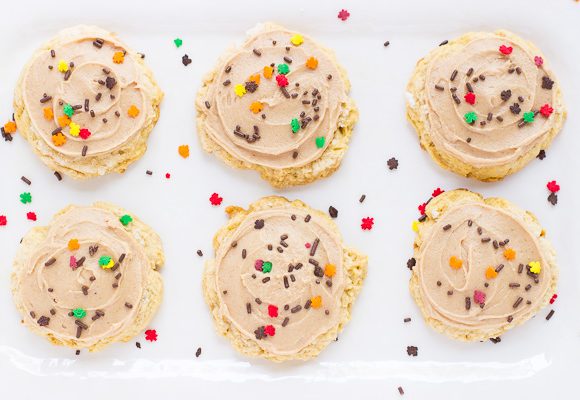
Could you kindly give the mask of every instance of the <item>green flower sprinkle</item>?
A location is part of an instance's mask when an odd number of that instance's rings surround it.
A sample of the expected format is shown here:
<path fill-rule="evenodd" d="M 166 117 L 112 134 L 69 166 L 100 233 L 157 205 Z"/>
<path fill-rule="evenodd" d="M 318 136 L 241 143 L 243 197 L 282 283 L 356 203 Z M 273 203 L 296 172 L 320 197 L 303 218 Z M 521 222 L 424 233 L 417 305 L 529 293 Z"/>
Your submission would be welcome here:
<path fill-rule="evenodd" d="M 77 308 L 72 311 L 74 317 L 78 319 L 81 319 L 85 317 L 87 313 L 86 312 L 84 309 L 81 308 Z"/>
<path fill-rule="evenodd" d="M 69 117 L 70 118 L 74 114 L 74 110 L 72 106 L 68 103 L 63 106 L 63 113 Z"/>
<path fill-rule="evenodd" d="M 25 204 L 30 203 L 31 203 L 32 199 L 32 197 L 30 193 L 29 192 L 25 192 L 20 194 L 20 199 L 21 203 Z"/>
<path fill-rule="evenodd" d="M 104 255 L 99 258 L 99 265 L 102 267 L 104 267 L 108 265 L 111 261 L 111 257 L 109 256 Z"/>
<path fill-rule="evenodd" d="M 272 263 L 268 261 L 267 261 L 263 263 L 262 267 L 262 271 L 263 273 L 267 273 L 271 272 L 272 268 Z"/>
<path fill-rule="evenodd" d="M 291 121 L 291 128 L 293 133 L 294 133 L 298 132 L 300 128 L 300 124 L 298 120 L 299 119 L 293 118 Z"/>
<path fill-rule="evenodd" d="M 178 38 L 176 38 L 175 40 L 174 38 L 174 43 L 177 48 L 181 47 L 183 43 L 182 39 Z"/>
<path fill-rule="evenodd" d="M 471 124 L 475 122 L 478 118 L 476 113 L 472 111 L 468 112 L 464 115 L 465 121 L 469 124 Z"/>
<path fill-rule="evenodd" d="M 289 67 L 287 64 L 283 63 L 284 64 L 278 64 L 277 69 L 279 74 L 283 74 L 284 75 L 288 74 L 290 71 Z"/>
<path fill-rule="evenodd" d="M 321 137 L 316 137 L 315 142 L 318 149 L 323 148 L 325 144 L 325 137 L 323 136 L 319 136 Z"/>
<path fill-rule="evenodd" d="M 535 116 L 533 111 L 528 111 L 530 112 L 525 112 L 523 115 L 523 119 L 526 123 L 530 123 L 534 122 L 534 116 Z"/>
<path fill-rule="evenodd" d="M 123 226 L 127 226 L 129 223 L 133 221 L 132 217 L 129 215 L 126 214 L 121 217 L 120 217 L 119 221 L 121 222 Z"/>

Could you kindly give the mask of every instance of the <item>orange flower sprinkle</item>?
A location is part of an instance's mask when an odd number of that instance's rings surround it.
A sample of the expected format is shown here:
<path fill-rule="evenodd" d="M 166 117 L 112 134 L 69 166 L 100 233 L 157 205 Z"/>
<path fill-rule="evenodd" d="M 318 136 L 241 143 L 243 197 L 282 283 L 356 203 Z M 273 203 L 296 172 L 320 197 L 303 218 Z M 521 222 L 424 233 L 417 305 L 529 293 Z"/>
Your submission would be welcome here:
<path fill-rule="evenodd" d="M 188 158 L 190 154 L 189 151 L 189 146 L 187 145 L 180 145 L 178 148 L 178 152 L 180 156 L 184 158 Z"/>
<path fill-rule="evenodd" d="M 268 79 L 272 78 L 273 73 L 274 69 L 273 67 L 269 66 L 265 66 L 263 69 L 263 73 L 264 77 Z"/>
<path fill-rule="evenodd" d="M 139 115 L 140 111 L 135 105 L 131 105 L 127 112 L 130 117 L 135 118 Z"/>
<path fill-rule="evenodd" d="M 119 52 L 115 52 L 113 56 L 113 62 L 117 64 L 120 64 L 124 62 L 124 59 L 125 53 L 121 51 L 117 51 Z"/>
<path fill-rule="evenodd" d="M 54 144 L 54 145 L 59 147 L 65 144 L 66 142 L 66 137 L 60 132 L 52 136 L 52 140 Z"/>
<path fill-rule="evenodd" d="M 4 129 L 5 133 L 10 134 L 15 133 L 17 128 L 16 123 L 13 121 L 9 121 L 4 125 Z"/>
<path fill-rule="evenodd" d="M 252 102 L 249 108 L 255 115 L 263 110 L 263 104 L 260 102 L 258 101 L 254 101 L 256 102 Z"/>
<path fill-rule="evenodd" d="M 306 67 L 313 70 L 317 68 L 318 66 L 318 61 L 315 57 L 311 57 L 307 59 L 306 63 Z"/>
<path fill-rule="evenodd" d="M 516 256 L 516 252 L 515 250 L 511 248 L 506 248 L 508 249 L 505 249 L 503 254 L 507 261 L 508 260 L 514 260 Z"/>
<path fill-rule="evenodd" d="M 463 261 L 460 259 L 454 256 L 452 256 L 451 258 L 450 256 L 449 263 L 450 267 L 454 269 L 459 269 L 462 267 Z"/>
<path fill-rule="evenodd" d="M 254 82 L 258 85 L 260 84 L 260 75 L 258 74 L 254 74 L 249 77 L 249 81 L 253 81 Z"/>
<path fill-rule="evenodd" d="M 50 120 L 54 118 L 54 116 L 52 108 L 48 107 L 44 108 L 43 109 L 43 115 L 45 119 Z"/>
<path fill-rule="evenodd" d="M 489 266 L 486 270 L 485 275 L 487 279 L 493 279 L 497 277 L 498 275 L 498 274 L 495 269 L 491 266 Z"/>
<path fill-rule="evenodd" d="M 57 118 L 58 123 L 61 128 L 63 128 L 69 125 L 71 122 L 70 118 L 66 115 L 62 115 Z"/>
<path fill-rule="evenodd" d="M 78 250 L 80 247 L 78 240 L 79 239 L 70 239 L 68 243 L 68 249 L 71 251 Z"/>
<path fill-rule="evenodd" d="M 316 296 L 311 298 L 311 307 L 315 309 L 317 309 L 321 307 L 322 305 L 322 300 L 321 296 Z"/>
<path fill-rule="evenodd" d="M 325 266 L 324 273 L 327 277 L 333 277 L 336 273 L 336 266 L 333 264 L 328 264 Z"/>

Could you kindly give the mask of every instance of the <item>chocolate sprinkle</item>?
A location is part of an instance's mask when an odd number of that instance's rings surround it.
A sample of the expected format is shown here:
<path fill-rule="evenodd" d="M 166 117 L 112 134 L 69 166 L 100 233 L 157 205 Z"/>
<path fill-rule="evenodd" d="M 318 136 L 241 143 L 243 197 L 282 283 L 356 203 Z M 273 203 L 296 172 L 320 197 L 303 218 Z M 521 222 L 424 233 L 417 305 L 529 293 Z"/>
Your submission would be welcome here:
<path fill-rule="evenodd" d="M 551 319 L 555 312 L 553 309 L 551 310 L 550 311 L 546 317 L 546 319 L 547 321 Z"/>
<path fill-rule="evenodd" d="M 338 214 L 338 210 L 335 207 L 331 206 L 330 206 L 328 211 L 331 218 L 337 218 Z"/>
<path fill-rule="evenodd" d="M 416 357 L 418 354 L 418 347 L 414 346 L 407 346 L 407 354 L 410 356 Z"/>

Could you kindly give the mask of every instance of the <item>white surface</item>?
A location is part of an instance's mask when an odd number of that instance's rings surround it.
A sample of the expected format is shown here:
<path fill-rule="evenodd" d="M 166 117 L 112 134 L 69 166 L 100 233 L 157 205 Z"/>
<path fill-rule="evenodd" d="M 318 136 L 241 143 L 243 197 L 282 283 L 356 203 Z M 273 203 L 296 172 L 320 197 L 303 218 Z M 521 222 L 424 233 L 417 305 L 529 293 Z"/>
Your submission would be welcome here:
<path fill-rule="evenodd" d="M 120 398 L 127 394 L 140 399 L 233 397 L 271 399 L 326 397 L 400 398 L 396 387 L 404 386 L 406 399 L 518 397 L 532 399 L 574 397 L 577 360 L 580 356 L 580 289 L 575 252 L 579 237 L 573 222 L 577 217 L 578 169 L 580 86 L 578 42 L 580 5 L 571 0 L 509 1 L 403 1 L 393 2 L 267 1 L 138 2 L 100 0 L 96 2 L 17 1 L 4 6 L 0 48 L 0 122 L 10 119 L 13 88 L 21 68 L 38 45 L 62 28 L 79 23 L 94 23 L 117 32 L 132 48 L 144 52 L 165 94 L 160 120 L 149 141 L 149 151 L 125 173 L 78 183 L 67 177 L 60 184 L 18 135 L 12 143 L 0 143 L 0 214 L 8 215 L 8 226 L 0 228 L 0 394 L 0 398 Z M 351 321 L 342 335 L 316 361 L 279 365 L 242 358 L 214 330 L 200 291 L 201 264 L 212 255 L 210 238 L 225 221 L 225 204 L 245 205 L 274 191 L 252 171 L 235 171 L 200 150 L 195 130 L 193 101 L 203 74 L 211 69 L 220 53 L 256 23 L 272 20 L 308 34 L 334 49 L 349 73 L 361 117 L 341 169 L 331 177 L 308 186 L 279 192 L 325 210 L 332 204 L 340 211 L 337 221 L 347 243 L 369 254 L 369 274 Z M 484 184 L 460 178 L 438 168 L 419 147 L 416 136 L 404 118 L 404 89 L 416 60 L 442 41 L 470 30 L 489 30 L 507 28 L 538 44 L 561 82 L 569 112 L 568 122 L 543 161 L 535 160 L 522 171 L 500 183 Z M 73 350 L 53 346 L 22 328 L 8 289 L 11 263 L 21 236 L 32 226 L 46 224 L 54 213 L 69 203 L 87 203 L 102 199 L 122 205 L 154 227 L 163 239 L 168 261 L 163 271 L 166 292 L 162 307 L 150 326 L 159 332 L 159 341 L 150 344 L 140 335 L 141 351 L 132 343 L 114 345 L 100 353 L 75 356 Z M 544 320 L 548 308 L 527 324 L 505 335 L 501 343 L 457 343 L 426 328 L 408 292 L 406 261 L 410 256 L 413 236 L 409 223 L 417 216 L 417 207 L 438 185 L 445 189 L 462 187 L 506 198 L 536 213 L 558 251 L 561 274 L 556 313 L 549 323 Z M 547 203 L 546 183 L 556 178 L 562 187 L 556 208 Z M 360 230 L 360 218 L 374 216 L 375 227 L 370 233 Z M 215 191 L 225 198 L 222 207 L 211 207 L 207 198 Z M 191 156 L 184 160 L 176 152 L 179 144 L 190 144 Z M 34 200 L 29 206 L 19 203 L 19 192 L 30 191 Z M 385 163 L 393 155 L 400 160 L 399 170 L 389 172 Z M 348 22 L 341 22 L 336 15 L 343 6 L 352 13 Z M 419 346 L 419 356 L 411 359 L 406 353 L 406 345 Z M 39 214 L 36 224 L 25 219 L 30 209 Z M 194 60 L 187 68 L 180 63 L 185 52 Z M 184 45 L 176 50 L 173 38 L 182 37 Z M 29 187 L 19 180 L 23 174 L 34 182 Z M 204 349 L 200 358 L 193 356 L 200 345 Z M 362 205 L 357 200 L 363 192 L 368 196 Z M 414 318 L 410 324 L 401 322 L 407 316 Z M 203 259 L 194 253 L 202 248 Z"/>

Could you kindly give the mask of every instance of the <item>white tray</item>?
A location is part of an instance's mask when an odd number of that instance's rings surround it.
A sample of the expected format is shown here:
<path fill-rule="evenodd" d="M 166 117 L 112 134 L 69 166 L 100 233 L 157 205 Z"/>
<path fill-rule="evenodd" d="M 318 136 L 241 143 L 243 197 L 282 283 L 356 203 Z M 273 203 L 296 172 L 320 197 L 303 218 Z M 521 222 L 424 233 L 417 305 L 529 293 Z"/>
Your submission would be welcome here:
<path fill-rule="evenodd" d="M 227 395 L 253 399 L 338 398 L 400 398 L 397 387 L 403 386 L 406 398 L 482 399 L 515 397 L 531 399 L 574 398 L 577 361 L 580 357 L 580 291 L 575 252 L 579 237 L 576 230 L 579 162 L 580 54 L 578 50 L 580 5 L 571 0 L 481 1 L 370 1 L 344 2 L 291 0 L 277 1 L 129 2 L 102 0 L 95 2 L 16 1 L 5 6 L 0 31 L 0 122 L 10 119 L 13 88 L 20 70 L 36 48 L 61 28 L 80 23 L 95 23 L 116 32 L 134 49 L 142 51 L 166 94 L 160 119 L 150 139 L 148 152 L 125 173 L 78 183 L 67 177 L 59 183 L 18 135 L 12 143 L 0 143 L 0 214 L 8 215 L 8 226 L 0 228 L 0 398 L 101 399 L 131 395 L 134 399 L 223 398 Z M 216 335 L 199 288 L 203 262 L 212 256 L 211 237 L 225 221 L 225 204 L 246 205 L 257 198 L 275 192 L 252 171 L 235 171 L 200 150 L 194 124 L 194 98 L 203 74 L 209 71 L 222 51 L 256 23 L 271 20 L 310 35 L 334 49 L 348 71 L 361 116 L 343 165 L 333 176 L 305 187 L 278 192 L 290 198 L 299 198 L 322 210 L 333 204 L 339 211 L 338 222 L 346 242 L 370 255 L 369 274 L 351 320 L 337 343 L 332 343 L 316 361 L 278 365 L 239 357 L 226 340 Z M 404 115 L 405 86 L 416 61 L 442 41 L 470 30 L 510 29 L 539 45 L 561 82 L 569 112 L 568 122 L 543 161 L 535 160 L 522 171 L 500 183 L 484 184 L 460 178 L 439 168 L 422 149 Z M 73 350 L 52 346 L 20 325 L 9 291 L 11 263 L 21 236 L 32 226 L 46 224 L 54 213 L 70 202 L 84 204 L 103 199 L 122 205 L 152 225 L 163 238 L 166 255 L 164 303 L 150 326 L 158 331 L 159 341 L 150 344 L 140 335 L 141 350 L 132 342 L 114 345 L 99 353 L 75 356 Z M 443 337 L 425 326 L 408 292 L 406 260 L 410 257 L 413 235 L 409 225 L 417 215 L 417 206 L 438 186 L 447 189 L 464 186 L 488 196 L 503 196 L 536 213 L 558 251 L 561 276 L 555 315 L 548 323 L 544 318 L 549 309 L 541 311 L 535 319 L 505 335 L 501 343 L 459 343 Z M 554 178 L 562 185 L 557 207 L 547 203 L 546 183 Z M 376 225 L 371 232 L 360 230 L 361 217 L 374 216 Z M 215 191 L 225 197 L 223 206 L 211 207 L 208 198 Z M 184 160 L 176 152 L 179 144 L 190 144 L 191 156 Z M 388 171 L 385 161 L 394 155 L 401 162 L 398 171 Z M 26 206 L 19 203 L 19 192 L 31 191 L 34 202 Z M 411 358 L 405 353 L 407 345 L 419 346 L 419 357 Z M 345 23 L 336 18 L 341 7 L 352 13 Z M 39 214 L 36 224 L 25 219 L 30 209 Z M 187 68 L 180 61 L 185 52 L 194 60 Z M 178 36 L 185 42 L 178 50 L 172 42 Z M 20 181 L 22 174 L 32 180 L 30 188 Z M 357 201 L 363 192 L 368 196 L 362 205 Z M 202 347 L 201 357 L 195 358 L 196 348 Z M 203 249 L 203 258 L 196 256 L 196 249 Z"/>

